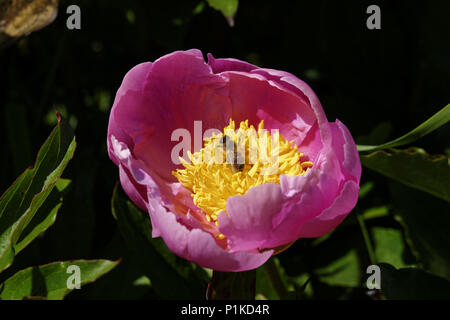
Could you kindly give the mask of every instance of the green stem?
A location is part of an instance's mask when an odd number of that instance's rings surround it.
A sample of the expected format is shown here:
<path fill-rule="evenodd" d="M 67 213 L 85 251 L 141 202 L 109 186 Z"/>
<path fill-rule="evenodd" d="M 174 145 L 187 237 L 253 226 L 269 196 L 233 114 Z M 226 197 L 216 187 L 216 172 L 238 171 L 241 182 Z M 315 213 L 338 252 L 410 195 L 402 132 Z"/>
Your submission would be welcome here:
<path fill-rule="evenodd" d="M 280 276 L 279 271 L 276 265 L 275 266 L 274 258 L 272 257 L 263 265 L 263 269 L 265 272 L 271 284 L 277 293 L 280 299 L 282 299 L 287 296 L 287 292 L 288 292 L 286 287 Z"/>
<path fill-rule="evenodd" d="M 364 219 L 361 215 L 357 213 L 357 217 L 362 233 L 365 243 L 369 256 L 369 258 L 372 265 L 376 264 L 376 257 L 373 248 L 368 231 L 366 227 Z"/>

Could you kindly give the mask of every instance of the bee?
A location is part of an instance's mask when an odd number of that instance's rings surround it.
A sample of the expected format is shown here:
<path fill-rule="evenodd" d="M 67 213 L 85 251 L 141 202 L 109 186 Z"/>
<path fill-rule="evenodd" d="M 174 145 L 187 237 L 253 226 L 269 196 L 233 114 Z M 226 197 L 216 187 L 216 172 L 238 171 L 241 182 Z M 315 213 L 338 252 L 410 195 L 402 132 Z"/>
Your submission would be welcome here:
<path fill-rule="evenodd" d="M 225 135 L 224 134 L 220 141 L 220 145 L 223 149 L 226 155 L 227 163 L 231 164 L 234 173 L 235 172 L 242 172 L 244 168 L 245 164 L 244 161 L 245 157 L 236 150 L 238 149 L 236 144 L 231 137 Z M 233 156 L 233 159 L 231 163 L 228 162 L 230 152 Z M 228 142 L 230 141 L 234 142 L 232 143 Z"/>

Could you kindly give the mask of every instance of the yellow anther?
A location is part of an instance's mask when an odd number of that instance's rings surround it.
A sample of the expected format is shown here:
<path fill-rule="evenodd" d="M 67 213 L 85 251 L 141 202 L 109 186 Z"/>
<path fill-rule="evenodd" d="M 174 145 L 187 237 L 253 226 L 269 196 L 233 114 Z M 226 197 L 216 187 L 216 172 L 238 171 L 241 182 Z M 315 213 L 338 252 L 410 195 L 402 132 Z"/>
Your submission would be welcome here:
<path fill-rule="evenodd" d="M 214 222 L 218 226 L 218 216 L 221 211 L 226 211 L 226 202 L 229 197 L 237 195 L 244 195 L 251 187 L 266 183 L 278 183 L 281 175 L 295 176 L 305 174 L 307 169 L 313 166 L 313 162 L 307 161 L 303 162 L 300 160 L 304 155 L 298 151 L 298 147 L 292 141 L 288 141 L 277 131 L 271 134 L 268 130 L 264 130 L 264 121 L 260 121 L 257 132 L 254 127 L 248 125 L 248 120 L 240 122 L 239 128 L 235 131 L 235 123 L 231 118 L 229 124 L 222 133 L 204 139 L 204 146 L 200 151 L 193 154 L 188 152 L 190 163 L 181 158 L 184 169 L 178 169 L 172 173 L 181 184 L 192 192 L 194 204 L 204 211 L 208 222 Z M 234 150 L 228 150 L 223 141 L 225 136 L 234 142 Z M 244 159 L 244 163 L 240 164 L 236 161 L 231 163 L 226 161 L 226 155 L 231 153 L 231 159 Z M 218 234 L 217 239 L 225 239 L 224 234 Z"/>

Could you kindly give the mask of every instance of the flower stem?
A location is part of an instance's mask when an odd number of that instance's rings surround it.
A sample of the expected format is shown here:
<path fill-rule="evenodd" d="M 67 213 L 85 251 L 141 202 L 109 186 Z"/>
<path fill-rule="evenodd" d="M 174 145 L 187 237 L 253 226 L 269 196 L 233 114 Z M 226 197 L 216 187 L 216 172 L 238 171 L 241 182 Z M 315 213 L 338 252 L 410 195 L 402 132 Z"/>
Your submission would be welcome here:
<path fill-rule="evenodd" d="M 368 253 L 370 261 L 372 265 L 376 264 L 376 257 L 373 248 L 368 231 L 365 224 L 364 219 L 358 212 L 356 215 L 360 226 L 365 243 Z"/>
<path fill-rule="evenodd" d="M 287 289 L 282 279 L 281 278 L 279 271 L 274 261 L 274 258 L 272 257 L 263 265 L 263 269 L 267 276 L 271 284 L 275 290 L 278 295 L 280 299 L 282 299 L 287 296 Z"/>

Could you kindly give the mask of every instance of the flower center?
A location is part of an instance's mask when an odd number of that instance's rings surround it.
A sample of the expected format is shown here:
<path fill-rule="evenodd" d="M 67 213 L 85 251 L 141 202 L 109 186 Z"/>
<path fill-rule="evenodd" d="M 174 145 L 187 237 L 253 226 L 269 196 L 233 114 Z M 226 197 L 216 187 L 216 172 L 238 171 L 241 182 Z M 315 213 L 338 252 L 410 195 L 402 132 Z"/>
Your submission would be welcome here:
<path fill-rule="evenodd" d="M 226 211 L 226 202 L 229 197 L 237 195 L 243 195 L 252 187 L 267 183 L 279 183 L 279 177 L 284 174 L 290 176 L 305 174 L 308 168 L 314 164 L 308 161 L 299 161 L 304 155 L 297 150 L 297 146 L 291 141 L 287 141 L 276 129 L 269 133 L 264 127 L 264 122 L 260 121 L 257 132 L 253 126 L 248 127 L 248 120 L 241 122 L 238 130 L 235 130 L 235 123 L 231 118 L 229 124 L 223 132 L 204 139 L 204 146 L 200 151 L 193 154 L 188 152 L 190 163 L 181 158 L 180 160 L 185 169 L 178 169 L 172 173 L 182 185 L 191 191 L 194 204 L 205 212 L 207 221 L 218 225 L 218 216 L 221 211 Z"/>

